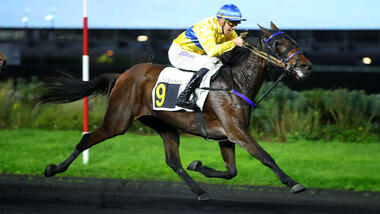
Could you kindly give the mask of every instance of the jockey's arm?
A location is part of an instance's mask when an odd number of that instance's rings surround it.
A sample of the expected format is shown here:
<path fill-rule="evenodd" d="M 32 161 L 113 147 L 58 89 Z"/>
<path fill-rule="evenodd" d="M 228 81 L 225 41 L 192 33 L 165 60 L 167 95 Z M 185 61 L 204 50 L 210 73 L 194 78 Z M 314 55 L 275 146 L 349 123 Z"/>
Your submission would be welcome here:
<path fill-rule="evenodd" d="M 233 34 L 228 36 L 229 40 L 220 44 L 216 44 L 216 36 L 214 31 L 210 29 L 204 30 L 206 29 L 199 30 L 201 29 L 194 29 L 198 36 L 199 41 L 208 56 L 212 57 L 221 55 L 225 52 L 232 50 L 236 45 L 234 42 L 234 40 L 239 37 L 238 36 L 235 31 L 234 31 L 230 33 Z"/>

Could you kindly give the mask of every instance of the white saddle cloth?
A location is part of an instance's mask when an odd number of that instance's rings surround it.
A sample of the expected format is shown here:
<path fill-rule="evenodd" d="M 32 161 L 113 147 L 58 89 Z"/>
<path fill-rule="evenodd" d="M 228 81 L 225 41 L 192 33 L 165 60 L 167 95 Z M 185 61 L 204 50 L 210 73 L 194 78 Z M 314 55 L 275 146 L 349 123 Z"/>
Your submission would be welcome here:
<path fill-rule="evenodd" d="M 153 110 L 162 111 L 177 111 L 184 110 L 189 112 L 193 112 L 193 110 L 183 108 L 176 106 L 176 100 L 179 95 L 185 88 L 187 84 L 195 72 L 185 72 L 173 67 L 166 67 L 160 74 L 158 79 L 152 92 Z M 211 79 L 215 73 L 219 70 L 221 66 L 218 66 L 217 68 L 209 72 L 204 76 L 200 85 L 195 91 L 197 98 L 196 104 L 202 111 L 203 109 L 204 103 L 207 97 L 209 90 L 199 89 L 205 87 L 210 87 L 210 83 Z M 193 95 L 189 98 L 192 99 Z"/>

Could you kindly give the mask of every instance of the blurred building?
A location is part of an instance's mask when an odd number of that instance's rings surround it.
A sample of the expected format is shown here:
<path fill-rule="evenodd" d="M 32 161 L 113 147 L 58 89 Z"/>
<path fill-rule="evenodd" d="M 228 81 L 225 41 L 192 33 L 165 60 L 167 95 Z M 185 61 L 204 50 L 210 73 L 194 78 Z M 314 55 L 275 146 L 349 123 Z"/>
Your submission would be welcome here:
<path fill-rule="evenodd" d="M 338 88 L 343 87 L 353 89 L 361 89 L 371 92 L 380 92 L 378 81 L 380 76 L 380 30 L 284 30 L 298 42 L 305 54 L 313 62 L 313 70 L 312 77 L 303 82 L 296 82 L 291 79 L 286 80 L 286 84 L 295 89 L 305 89 L 318 87 L 331 88 Z M 7 72 L 0 78 L 40 76 L 48 76 L 56 74 L 55 69 L 68 71 L 80 77 L 81 73 L 82 47 L 82 29 L 31 29 L 27 28 L 7 29 L 1 28 L 0 33 L 0 50 L 9 58 Z M 89 34 L 90 78 L 105 72 L 120 72 L 135 64 L 143 62 L 150 62 L 162 64 L 169 64 L 167 51 L 172 41 L 183 30 L 137 30 L 105 29 L 90 29 Z M 249 36 L 260 36 L 260 31 L 250 31 Z"/>

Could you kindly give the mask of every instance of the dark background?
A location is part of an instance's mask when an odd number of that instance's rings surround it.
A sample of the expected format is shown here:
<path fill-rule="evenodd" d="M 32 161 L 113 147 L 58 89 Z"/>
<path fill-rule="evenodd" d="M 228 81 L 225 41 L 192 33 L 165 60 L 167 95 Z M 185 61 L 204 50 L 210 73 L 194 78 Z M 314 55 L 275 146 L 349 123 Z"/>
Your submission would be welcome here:
<path fill-rule="evenodd" d="M 378 81 L 380 77 L 380 30 L 283 30 L 297 41 L 313 64 L 313 71 L 310 77 L 304 81 L 296 81 L 293 77 L 288 77 L 284 81 L 290 88 L 298 90 L 317 88 L 333 89 L 342 88 L 347 88 L 351 90 L 364 90 L 369 93 L 380 93 L 380 85 Z M 13 79 L 20 77 L 29 79 L 33 76 L 41 77 L 54 76 L 58 75 L 57 70 L 69 72 L 78 77 L 82 75 L 82 29 L 54 29 L 2 28 L 0 32 L 0 49 L 8 58 L 7 71 L 0 75 L 0 80 Z M 169 64 L 167 52 L 172 40 L 183 31 L 170 29 L 156 30 L 90 29 L 89 34 L 90 79 L 102 73 L 109 72 L 115 72 L 120 73 L 137 63 L 148 62 L 163 64 Z M 139 35 L 148 35 L 148 40 L 142 43 L 136 40 Z M 362 57 L 369 57 L 373 60 L 369 66 L 362 63 Z M 249 36 L 261 36 L 260 32 L 256 30 L 249 30 Z M 110 49 L 114 55 L 105 56 Z"/>

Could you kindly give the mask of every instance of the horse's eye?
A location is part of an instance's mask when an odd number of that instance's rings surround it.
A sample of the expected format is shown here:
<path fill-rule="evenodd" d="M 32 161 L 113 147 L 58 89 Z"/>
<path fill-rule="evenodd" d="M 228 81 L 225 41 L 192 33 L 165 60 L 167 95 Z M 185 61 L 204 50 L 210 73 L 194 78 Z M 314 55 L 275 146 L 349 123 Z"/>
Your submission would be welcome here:
<path fill-rule="evenodd" d="M 277 42 L 277 46 L 282 46 L 283 44 L 283 42 L 281 41 L 277 41 L 276 44 Z"/>

